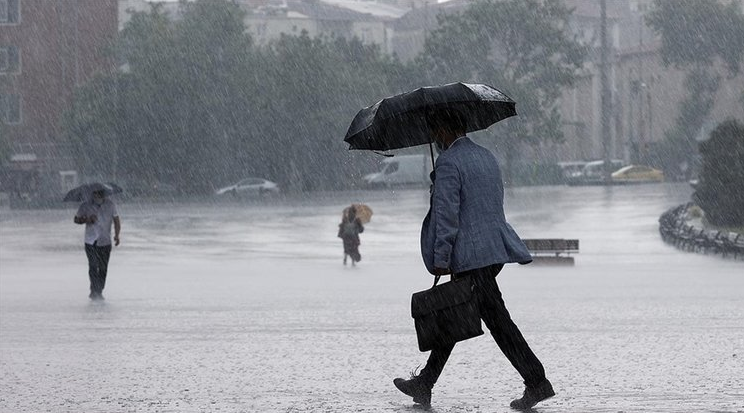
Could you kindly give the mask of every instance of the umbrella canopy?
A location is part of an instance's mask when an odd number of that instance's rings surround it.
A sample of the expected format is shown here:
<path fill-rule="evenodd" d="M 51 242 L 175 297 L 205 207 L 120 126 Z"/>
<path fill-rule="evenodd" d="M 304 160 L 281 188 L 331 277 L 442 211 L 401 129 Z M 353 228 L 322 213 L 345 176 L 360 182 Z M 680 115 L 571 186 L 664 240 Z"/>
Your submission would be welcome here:
<path fill-rule="evenodd" d="M 356 203 L 348 207 L 343 210 L 343 214 L 342 218 L 347 217 L 349 212 L 351 208 L 354 208 L 357 216 L 363 224 L 369 223 L 373 214 L 372 210 L 369 206 L 365 204 Z"/>
<path fill-rule="evenodd" d="M 107 196 L 123 192 L 123 189 L 119 186 L 113 183 L 100 183 L 96 182 L 96 183 L 83 184 L 68 191 L 63 200 L 63 202 L 82 202 L 91 199 L 94 192 L 103 191 Z"/>
<path fill-rule="evenodd" d="M 501 120 L 516 115 L 515 102 L 499 90 L 487 85 L 462 83 L 458 82 L 439 86 L 423 87 L 410 92 L 386 98 L 369 107 L 360 110 L 352 121 L 344 139 L 350 145 L 350 149 L 365 149 L 385 151 L 430 143 L 432 139 L 425 115 L 431 111 L 443 109 L 460 112 L 466 122 L 466 133 L 484 129 Z"/>

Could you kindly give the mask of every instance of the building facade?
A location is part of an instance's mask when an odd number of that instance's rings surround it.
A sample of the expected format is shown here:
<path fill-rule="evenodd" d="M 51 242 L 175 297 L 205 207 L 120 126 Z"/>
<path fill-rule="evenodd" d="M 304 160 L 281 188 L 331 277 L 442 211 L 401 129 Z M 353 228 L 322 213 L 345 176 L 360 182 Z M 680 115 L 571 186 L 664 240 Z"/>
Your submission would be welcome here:
<path fill-rule="evenodd" d="M 75 88 L 84 83 L 97 72 L 112 70 L 115 62 L 105 55 L 106 48 L 117 34 L 117 0 L 86 0 L 64 1 L 32 0 L 0 0 L 0 114 L 2 118 L 2 136 L 14 157 L 6 168 L 33 171 L 38 177 L 34 186 L 41 191 L 54 187 L 61 188 L 76 182 L 69 151 L 61 142 L 61 125 L 64 113 L 71 103 Z M 17 186 L 14 180 L 8 184 L 6 179 L 6 185 Z"/>
<path fill-rule="evenodd" d="M 664 66 L 660 53 L 661 38 L 645 23 L 645 17 L 653 8 L 653 0 L 627 0 L 623 1 L 608 1 L 607 13 L 610 96 L 611 107 L 610 126 L 611 157 L 623 159 L 627 162 L 646 162 L 653 147 L 665 138 L 665 132 L 673 128 L 679 112 L 678 104 L 686 99 L 688 92 L 684 85 L 686 75 L 684 71 Z M 564 0 L 567 5 L 574 8 L 574 32 L 586 35 L 583 39 L 591 48 L 590 58 L 586 66 L 586 72 L 575 87 L 565 92 L 561 101 L 566 143 L 558 147 L 554 153 L 563 160 L 579 160 L 602 159 L 603 147 L 601 132 L 601 93 L 599 55 L 599 35 L 600 19 L 598 2 L 591 0 Z M 725 119 L 732 117 L 744 120 L 744 104 L 739 100 L 744 89 L 744 75 L 733 77 L 722 76 L 714 107 L 701 135 Z"/>
<path fill-rule="evenodd" d="M 315 1 L 288 0 L 276 3 L 269 3 L 256 7 L 243 6 L 247 13 L 245 21 L 248 31 L 260 46 L 279 38 L 282 34 L 291 35 L 299 35 L 304 32 L 311 37 L 324 36 L 329 37 L 357 38 L 366 44 L 378 44 L 384 53 L 392 53 L 391 39 L 392 33 L 389 23 L 395 19 L 400 17 L 407 11 L 392 5 L 369 2 L 335 0 Z"/>

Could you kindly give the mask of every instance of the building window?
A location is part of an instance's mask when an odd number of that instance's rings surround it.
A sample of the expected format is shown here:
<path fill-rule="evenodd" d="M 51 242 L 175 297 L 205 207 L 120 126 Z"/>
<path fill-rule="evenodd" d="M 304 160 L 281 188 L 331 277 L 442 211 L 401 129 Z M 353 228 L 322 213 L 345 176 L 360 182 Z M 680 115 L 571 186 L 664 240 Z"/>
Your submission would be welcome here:
<path fill-rule="evenodd" d="M 17 94 L 5 94 L 0 96 L 0 114 L 4 123 L 7 124 L 21 124 L 21 96 Z"/>
<path fill-rule="evenodd" d="M 18 47 L 14 46 L 0 46 L 0 75 L 5 74 L 16 74 L 20 72 L 20 55 Z"/>
<path fill-rule="evenodd" d="M 15 24 L 19 23 L 20 17 L 20 0 L 0 0 L 0 24 Z"/>

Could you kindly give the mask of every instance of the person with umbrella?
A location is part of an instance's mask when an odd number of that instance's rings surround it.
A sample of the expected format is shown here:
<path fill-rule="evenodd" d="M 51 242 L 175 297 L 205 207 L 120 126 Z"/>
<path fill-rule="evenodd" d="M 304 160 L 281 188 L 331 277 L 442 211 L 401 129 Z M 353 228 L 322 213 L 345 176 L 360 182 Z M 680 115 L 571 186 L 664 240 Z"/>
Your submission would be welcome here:
<path fill-rule="evenodd" d="M 88 196 L 79 207 L 74 219 L 75 224 L 85 225 L 84 242 L 89 268 L 90 293 L 89 298 L 95 301 L 104 299 L 102 292 L 105 286 L 108 264 L 112 248 L 111 229 L 113 223 L 114 233 L 113 242 L 117 247 L 120 243 L 121 224 L 116 206 L 112 200 L 107 196 L 110 191 L 106 186 L 99 184 L 93 184 L 86 187 Z"/>
<path fill-rule="evenodd" d="M 352 123 L 345 139 L 353 149 L 386 150 L 428 143 L 431 147 L 432 139 L 440 152 L 434 167 L 429 210 L 421 229 L 421 252 L 427 271 L 436 276 L 450 274 L 452 280 L 470 283 L 477 310 L 501 350 L 522 377 L 526 388 L 522 397 L 512 401 L 510 407 L 525 411 L 555 394 L 543 366 L 528 345 L 505 306 L 495 278 L 507 263 L 527 264 L 533 260 L 525 245 L 506 220 L 503 207 L 504 188 L 497 159 L 489 150 L 477 144 L 466 136 L 467 132 L 484 129 L 494 123 L 516 114 L 514 101 L 493 87 L 480 84 L 454 83 L 435 87 L 426 87 L 385 99 L 359 112 Z M 430 406 L 432 389 L 454 347 L 455 342 L 445 342 L 432 349 L 425 367 L 410 379 L 396 378 L 393 383 L 400 391 L 426 407 Z"/>
<path fill-rule="evenodd" d="M 362 209 L 363 212 L 369 209 L 366 205 L 360 205 L 353 204 L 343 210 L 342 222 L 339 225 L 338 237 L 342 239 L 344 252 L 343 264 L 347 265 L 347 258 L 350 257 L 352 266 L 353 266 L 362 259 L 359 251 L 360 240 L 358 235 L 364 231 L 364 227 L 362 223 L 362 214 L 358 214 L 357 210 Z M 366 207 L 366 210 L 361 207 Z M 371 216 L 371 209 L 369 213 Z"/>

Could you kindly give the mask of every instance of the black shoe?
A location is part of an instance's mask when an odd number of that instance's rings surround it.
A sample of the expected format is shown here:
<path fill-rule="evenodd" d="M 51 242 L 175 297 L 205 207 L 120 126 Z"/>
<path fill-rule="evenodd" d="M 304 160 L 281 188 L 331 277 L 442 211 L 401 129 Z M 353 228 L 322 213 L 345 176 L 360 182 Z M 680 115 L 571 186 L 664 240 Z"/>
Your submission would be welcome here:
<path fill-rule="evenodd" d="M 407 395 L 412 397 L 414 402 L 419 404 L 428 409 L 431 404 L 431 386 L 424 383 L 422 379 L 418 377 L 414 377 L 408 380 L 400 378 L 396 378 L 393 382 L 397 389 Z"/>
<path fill-rule="evenodd" d="M 524 392 L 522 398 L 513 400 L 510 404 L 510 407 L 517 410 L 528 410 L 540 402 L 554 396 L 555 393 L 551 384 L 548 379 L 545 379 L 535 387 L 527 387 Z"/>
<path fill-rule="evenodd" d="M 102 293 L 98 292 L 92 292 L 89 294 L 89 298 L 94 301 L 97 301 L 104 300 Z"/>

